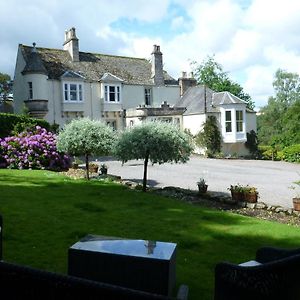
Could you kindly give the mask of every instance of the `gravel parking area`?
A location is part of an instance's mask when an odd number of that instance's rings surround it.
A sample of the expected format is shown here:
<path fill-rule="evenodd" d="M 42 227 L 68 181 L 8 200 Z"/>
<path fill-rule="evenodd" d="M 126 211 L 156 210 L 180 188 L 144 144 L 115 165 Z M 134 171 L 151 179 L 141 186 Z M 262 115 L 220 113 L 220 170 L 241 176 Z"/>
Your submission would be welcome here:
<path fill-rule="evenodd" d="M 257 187 L 260 195 L 260 200 L 270 205 L 279 205 L 285 207 L 292 207 L 292 199 L 295 195 L 296 191 L 290 188 L 294 182 L 300 180 L 300 165 L 284 162 L 263 161 L 253 160 L 223 159 L 208 159 L 196 156 L 192 156 L 189 162 L 185 164 L 177 164 L 149 165 L 148 170 L 148 185 L 158 187 L 174 186 L 188 189 L 197 190 L 196 182 L 202 177 L 206 179 L 209 191 L 220 192 L 229 194 L 228 187 L 232 184 L 248 184 Z M 105 162 L 109 166 L 108 173 L 118 175 L 125 179 L 138 182 L 141 182 L 143 174 L 143 161 L 129 161 L 122 166 L 121 162 L 106 157 L 97 159 L 101 162 Z"/>

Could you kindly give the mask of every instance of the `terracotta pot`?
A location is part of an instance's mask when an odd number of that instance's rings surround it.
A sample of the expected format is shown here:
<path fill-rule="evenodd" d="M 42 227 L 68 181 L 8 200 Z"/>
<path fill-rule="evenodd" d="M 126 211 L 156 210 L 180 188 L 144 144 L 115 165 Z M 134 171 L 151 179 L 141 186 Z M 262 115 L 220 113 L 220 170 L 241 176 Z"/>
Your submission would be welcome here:
<path fill-rule="evenodd" d="M 231 189 L 231 192 L 232 200 L 239 202 L 243 202 L 244 200 L 244 193 L 236 191 L 232 191 Z"/>
<path fill-rule="evenodd" d="M 300 211 L 300 197 L 295 197 L 297 198 L 293 198 L 293 204 L 294 210 L 299 211 Z"/>
<path fill-rule="evenodd" d="M 247 202 L 254 203 L 258 202 L 257 201 L 258 196 L 256 192 L 249 193 L 245 192 L 247 193 L 244 193 L 244 200 Z"/>

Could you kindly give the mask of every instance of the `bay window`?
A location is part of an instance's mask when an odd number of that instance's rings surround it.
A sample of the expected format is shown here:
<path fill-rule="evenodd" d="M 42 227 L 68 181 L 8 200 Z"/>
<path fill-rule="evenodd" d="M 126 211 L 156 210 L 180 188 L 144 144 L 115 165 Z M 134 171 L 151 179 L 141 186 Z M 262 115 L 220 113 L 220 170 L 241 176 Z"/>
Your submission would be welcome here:
<path fill-rule="evenodd" d="M 226 132 L 232 132 L 232 121 L 231 110 L 226 110 L 225 113 L 225 128 Z"/>
<path fill-rule="evenodd" d="M 236 113 L 236 131 L 239 132 L 243 132 L 243 111 L 241 110 L 237 110 Z"/>

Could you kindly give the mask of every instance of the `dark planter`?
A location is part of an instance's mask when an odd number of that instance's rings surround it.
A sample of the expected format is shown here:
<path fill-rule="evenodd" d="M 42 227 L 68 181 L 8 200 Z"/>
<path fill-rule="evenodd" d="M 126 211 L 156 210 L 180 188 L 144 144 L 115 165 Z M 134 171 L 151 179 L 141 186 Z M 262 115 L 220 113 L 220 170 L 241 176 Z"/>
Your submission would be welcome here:
<path fill-rule="evenodd" d="M 108 170 L 106 169 L 108 168 L 101 168 L 100 171 L 101 175 L 106 175 Z"/>
<path fill-rule="evenodd" d="M 243 202 L 244 200 L 244 194 L 243 192 L 235 191 L 231 190 L 232 201 L 233 200 L 237 202 Z"/>
<path fill-rule="evenodd" d="M 296 197 L 294 198 L 293 199 L 293 204 L 294 210 L 299 211 L 300 211 L 300 197 Z"/>
<path fill-rule="evenodd" d="M 79 165 L 78 163 L 72 163 L 72 168 L 74 169 L 78 169 Z"/>
<path fill-rule="evenodd" d="M 205 186 L 201 185 L 198 185 L 198 189 L 200 194 L 203 194 L 207 192 L 208 186 L 209 185 L 203 185 Z"/>

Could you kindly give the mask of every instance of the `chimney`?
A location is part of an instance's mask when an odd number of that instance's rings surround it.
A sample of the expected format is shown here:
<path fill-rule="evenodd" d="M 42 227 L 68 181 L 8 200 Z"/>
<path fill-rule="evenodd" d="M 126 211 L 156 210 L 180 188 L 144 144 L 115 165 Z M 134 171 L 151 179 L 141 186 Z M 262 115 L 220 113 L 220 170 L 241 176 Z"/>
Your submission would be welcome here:
<path fill-rule="evenodd" d="M 163 66 L 162 54 L 160 51 L 160 46 L 156 45 L 154 45 L 154 48 L 152 53 L 152 72 L 151 76 L 155 85 L 161 86 L 164 85 L 164 81 Z"/>
<path fill-rule="evenodd" d="M 73 62 L 78 62 L 79 60 L 79 41 L 77 37 L 76 36 L 75 28 L 73 27 L 70 29 L 65 31 L 65 41 L 63 45 L 63 49 L 68 51 L 71 57 Z"/>
<path fill-rule="evenodd" d="M 182 72 L 182 74 L 180 78 L 177 80 L 179 80 L 180 94 L 181 98 L 185 92 L 191 87 L 196 86 L 197 82 L 192 72 L 189 74 L 189 78 L 187 75 L 187 72 Z"/>

